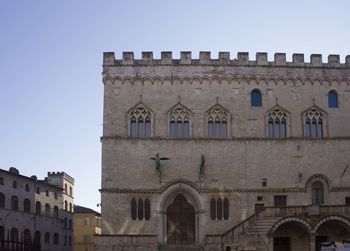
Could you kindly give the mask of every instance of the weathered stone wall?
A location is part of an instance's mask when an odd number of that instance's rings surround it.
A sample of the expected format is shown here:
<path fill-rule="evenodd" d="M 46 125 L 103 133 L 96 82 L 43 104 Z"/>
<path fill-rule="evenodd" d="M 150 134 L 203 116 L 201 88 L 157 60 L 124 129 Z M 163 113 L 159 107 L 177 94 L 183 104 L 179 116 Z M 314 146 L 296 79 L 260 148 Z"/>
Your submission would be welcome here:
<path fill-rule="evenodd" d="M 191 53 L 181 53 L 181 59 L 172 59 L 171 53 L 162 53 L 161 60 L 154 60 L 152 53 L 142 53 L 142 60 L 135 60 L 132 53 L 123 53 L 123 60 L 116 60 L 113 53 L 105 53 L 103 71 L 104 93 L 104 121 L 102 143 L 102 234 L 156 235 L 159 242 L 164 231 L 164 209 L 161 205 L 167 190 L 176 185 L 191 187 L 198 195 L 198 222 L 202 235 L 222 233 L 254 213 L 254 204 L 259 203 L 273 207 L 274 195 L 287 195 L 287 205 L 311 205 L 311 182 L 319 180 L 325 187 L 325 205 L 345 204 L 345 197 L 350 197 L 350 176 L 348 172 L 343 173 L 350 161 L 350 56 L 341 64 L 337 55 L 330 55 L 327 63 L 322 63 L 321 55 L 312 55 L 308 64 L 300 53 L 293 55 L 293 62 L 286 62 L 285 54 L 276 54 L 274 62 L 268 62 L 266 53 L 258 53 L 255 61 L 249 61 L 247 53 L 238 53 L 237 59 L 230 59 L 229 53 L 219 53 L 219 59 L 211 59 L 209 53 L 201 53 L 199 59 L 191 59 Z M 130 109 L 141 103 L 152 111 L 152 137 L 148 139 L 129 138 L 129 116 Z M 170 139 L 169 134 L 168 111 L 179 102 L 191 112 L 190 139 Z M 230 118 L 228 125 L 229 132 L 227 139 L 207 139 L 207 111 L 218 103 L 228 111 Z M 303 138 L 303 112 L 316 105 L 325 115 L 324 139 L 315 140 Z M 277 104 L 288 112 L 287 139 L 271 139 L 267 137 L 267 112 Z M 147 221 L 131 220 L 130 203 L 132 198 L 149 198 L 151 202 L 151 219 Z M 230 208 L 228 220 L 210 220 L 209 206 L 211 197 L 229 198 Z M 250 92 L 258 88 L 262 94 L 262 107 L 250 107 Z M 338 93 L 339 108 L 329 108 L 327 93 L 333 89 Z M 161 177 L 156 171 L 154 161 L 149 159 L 157 153 L 171 160 L 161 161 Z M 206 156 L 205 175 L 199 175 L 201 153 Z M 263 178 L 268 182 L 266 187 L 262 186 Z M 257 201 L 258 196 L 262 196 L 261 201 Z"/>

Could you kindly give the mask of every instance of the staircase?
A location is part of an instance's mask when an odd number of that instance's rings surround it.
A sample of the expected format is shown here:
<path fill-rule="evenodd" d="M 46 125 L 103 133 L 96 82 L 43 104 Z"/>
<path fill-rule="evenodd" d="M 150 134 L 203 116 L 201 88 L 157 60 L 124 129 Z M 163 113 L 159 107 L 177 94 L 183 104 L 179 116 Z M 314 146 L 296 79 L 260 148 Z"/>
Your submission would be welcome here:
<path fill-rule="evenodd" d="M 161 245 L 159 248 L 160 251 L 202 251 L 203 249 L 203 248 L 197 245 L 173 245 L 163 244 L 165 245 Z"/>
<path fill-rule="evenodd" d="M 252 215 L 221 235 L 206 235 L 206 243 L 213 247 L 213 246 L 222 247 L 230 246 L 231 250 L 250 251 L 255 251 L 266 250 L 268 245 L 269 240 L 268 238 L 269 232 L 278 221 L 287 217 L 300 218 L 308 218 L 318 216 L 316 217 L 331 215 L 350 215 L 350 207 L 342 205 L 312 205 L 308 206 L 299 206 L 277 207 L 266 207 L 261 211 Z"/>

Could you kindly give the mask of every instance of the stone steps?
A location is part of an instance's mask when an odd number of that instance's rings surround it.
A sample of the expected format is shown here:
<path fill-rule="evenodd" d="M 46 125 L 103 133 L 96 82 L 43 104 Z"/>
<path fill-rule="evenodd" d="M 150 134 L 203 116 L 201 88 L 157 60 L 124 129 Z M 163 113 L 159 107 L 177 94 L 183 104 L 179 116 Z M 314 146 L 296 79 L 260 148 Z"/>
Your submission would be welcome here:
<path fill-rule="evenodd" d="M 202 251 L 203 249 L 201 247 L 194 245 L 163 245 L 158 249 L 161 251 Z"/>

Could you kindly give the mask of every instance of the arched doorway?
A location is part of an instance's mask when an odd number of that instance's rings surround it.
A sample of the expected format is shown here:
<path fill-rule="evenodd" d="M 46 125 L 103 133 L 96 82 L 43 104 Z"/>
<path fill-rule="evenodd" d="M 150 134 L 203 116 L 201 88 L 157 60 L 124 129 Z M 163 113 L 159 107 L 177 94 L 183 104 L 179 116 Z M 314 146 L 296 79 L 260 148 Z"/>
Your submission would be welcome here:
<path fill-rule="evenodd" d="M 308 228 L 303 224 L 299 222 L 293 221 L 288 221 L 283 223 L 274 231 L 273 236 L 273 251 L 298 251 L 303 250 L 308 251 L 310 243 L 309 238 L 310 234 Z"/>
<path fill-rule="evenodd" d="M 322 250 L 321 249 L 321 243 L 324 242 L 334 241 L 335 242 L 340 242 L 340 243 L 344 240 L 349 238 L 350 236 L 350 227 L 347 220 L 339 217 L 337 216 L 332 216 L 324 219 L 319 222 L 316 227 L 316 241 L 315 245 L 316 247 L 316 251 Z"/>
<path fill-rule="evenodd" d="M 182 245 L 185 244 L 195 244 L 195 211 L 193 207 L 186 199 L 182 194 L 178 194 L 172 203 L 168 206 L 167 211 L 167 240 L 168 244 Z"/>

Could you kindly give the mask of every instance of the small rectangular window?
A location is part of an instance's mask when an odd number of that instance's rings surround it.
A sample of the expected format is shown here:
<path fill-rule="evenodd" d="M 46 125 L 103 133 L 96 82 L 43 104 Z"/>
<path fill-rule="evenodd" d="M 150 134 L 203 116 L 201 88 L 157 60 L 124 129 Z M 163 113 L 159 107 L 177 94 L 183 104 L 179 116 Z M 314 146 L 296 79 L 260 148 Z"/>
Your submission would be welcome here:
<path fill-rule="evenodd" d="M 0 177 L 0 185 L 4 185 L 4 181 L 3 177 Z"/>
<path fill-rule="evenodd" d="M 40 187 L 37 187 L 36 189 L 36 193 L 39 194 L 40 194 Z"/>
<path fill-rule="evenodd" d="M 54 198 L 57 199 L 58 199 L 58 194 L 56 193 L 54 193 Z"/>
<path fill-rule="evenodd" d="M 257 213 L 263 210 L 265 206 L 265 205 L 261 203 L 257 203 L 256 205 L 255 203 L 255 213 Z"/>
<path fill-rule="evenodd" d="M 277 207 L 286 207 L 287 205 L 287 197 L 285 196 L 274 196 L 274 206 Z"/>
<path fill-rule="evenodd" d="M 350 197 L 346 197 L 345 200 L 345 205 L 350 205 Z"/>
<path fill-rule="evenodd" d="M 46 197 L 49 197 L 49 192 L 50 191 L 46 190 Z"/>

